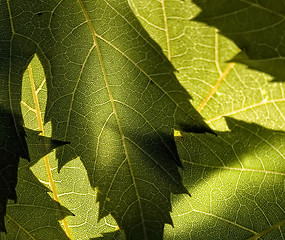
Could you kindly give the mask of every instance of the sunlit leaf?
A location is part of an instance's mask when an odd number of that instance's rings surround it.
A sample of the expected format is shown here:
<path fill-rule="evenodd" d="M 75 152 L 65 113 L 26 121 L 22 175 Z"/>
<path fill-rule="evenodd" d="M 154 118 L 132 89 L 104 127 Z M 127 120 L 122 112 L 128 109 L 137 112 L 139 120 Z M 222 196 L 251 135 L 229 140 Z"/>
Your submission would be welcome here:
<path fill-rule="evenodd" d="M 282 138 L 284 133 L 272 130 L 285 130 L 284 117 L 284 84 L 270 83 L 271 78 L 264 74 L 249 70 L 245 66 L 227 62 L 241 51 L 235 44 L 219 34 L 217 29 L 195 21 L 197 16 L 201 10 L 190 1 L 155 1 L 139 0 L 130 2 L 134 11 L 144 26 L 151 35 L 162 47 L 166 56 L 170 59 L 177 71 L 176 75 L 193 97 L 193 103 L 214 129 L 224 131 L 234 128 L 234 132 L 217 133 L 219 137 L 211 136 L 195 135 L 178 137 L 179 153 L 185 167 L 183 178 L 192 197 L 174 197 L 173 212 L 174 228 L 167 227 L 165 234 L 165 239 L 245 239 L 255 236 L 261 236 L 265 239 L 276 239 L 281 238 L 284 227 L 284 172 L 283 165 L 285 152 L 282 146 Z M 219 1 L 219 5 L 224 11 L 234 8 L 236 3 L 242 1 Z M 230 116 L 248 122 L 254 122 L 263 126 L 253 125 L 231 119 L 232 124 L 228 126 L 224 120 L 223 116 Z M 205 10 L 213 15 L 216 8 L 215 1 L 208 1 L 204 6 Z M 231 25 L 226 21 L 220 23 L 226 26 L 231 26 L 233 30 L 242 27 L 251 27 L 241 20 L 239 24 Z M 244 171 L 241 166 L 237 167 L 237 158 L 244 167 L 245 162 L 250 171 Z M 263 147 L 266 142 L 270 142 L 276 134 L 275 145 Z M 259 173 L 263 163 L 265 172 L 274 169 L 274 173 Z M 249 132 L 253 129 L 259 129 L 254 133 Z M 279 152 L 276 159 L 276 147 Z M 226 167 L 220 167 L 224 161 Z M 251 192 L 251 198 L 245 194 Z"/>

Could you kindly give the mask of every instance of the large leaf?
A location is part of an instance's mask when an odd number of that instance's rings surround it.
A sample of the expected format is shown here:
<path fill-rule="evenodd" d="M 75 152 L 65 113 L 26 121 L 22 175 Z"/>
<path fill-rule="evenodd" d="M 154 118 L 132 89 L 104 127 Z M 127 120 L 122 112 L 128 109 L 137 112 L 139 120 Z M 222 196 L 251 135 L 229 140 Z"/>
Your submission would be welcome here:
<path fill-rule="evenodd" d="M 203 10 L 196 18 L 197 21 L 201 21 L 216 27 L 221 30 L 221 33 L 233 40 L 242 51 L 232 59 L 233 61 L 246 64 L 250 67 L 270 74 L 275 77 L 275 80 L 284 81 L 285 69 L 284 71 L 285 42 L 283 34 L 285 27 L 285 2 L 277 0 L 266 1 L 262 0 L 255 1 L 251 0 L 230 0 L 222 1 L 218 0 L 214 1 L 210 0 L 195 0 L 194 2 Z"/>
<path fill-rule="evenodd" d="M 229 132 L 217 132 L 218 136 L 188 135 L 178 139 L 179 152 L 185 166 L 184 181 L 192 197 L 174 197 L 173 212 L 174 228 L 167 227 L 165 234 L 165 239 L 246 239 L 256 234 L 256 238 L 261 236 L 265 239 L 283 239 L 282 233 L 284 229 L 285 210 L 284 199 L 284 158 L 285 152 L 283 146 L 284 133 L 272 130 L 285 130 L 284 114 L 285 110 L 284 101 L 284 84 L 270 83 L 271 78 L 266 75 L 248 69 L 241 65 L 226 62 L 241 51 L 229 40 L 218 34 L 218 30 L 203 24 L 190 20 L 197 16 L 199 9 L 190 1 L 155 1 L 137 0 L 131 2 L 134 11 L 144 26 L 151 35 L 160 45 L 177 70 L 176 75 L 193 97 L 193 103 L 215 130 L 233 130 Z M 263 126 L 249 124 L 232 119 L 228 119 L 229 127 L 225 122 L 222 116 L 229 116 L 249 122 L 254 122 Z M 238 1 L 233 1 L 224 8 L 233 8 Z M 204 7 L 211 11 L 216 7 L 209 4 Z M 237 23 L 231 27 L 237 29 L 242 26 Z"/>
<path fill-rule="evenodd" d="M 274 131 L 252 124 L 227 118 L 227 122 L 230 132 L 219 133 L 217 137 L 201 135 L 183 135 L 182 139 L 178 140 L 179 151 L 184 167 L 183 177 L 185 185 L 192 194 L 192 198 L 177 198 L 174 208 L 173 216 L 176 228 L 167 228 L 165 239 L 213 239 L 248 239 L 254 235 L 265 237 L 261 239 L 282 239 L 285 228 L 285 200 L 284 184 L 285 180 L 285 169 L 284 160 L 285 156 L 284 141 L 285 132 Z"/>
<path fill-rule="evenodd" d="M 98 204 L 96 204 L 96 192 L 90 186 L 83 164 L 77 159 L 65 165 L 59 174 L 57 170 L 58 163 L 54 153 L 50 154 L 31 166 L 33 172 L 40 182 L 50 189 L 52 197 L 70 210 L 76 215 L 62 219 L 61 223 L 64 230 L 69 237 L 73 239 L 88 239 L 92 237 L 100 236 L 103 231 L 110 231 L 116 228 L 116 224 L 110 217 L 105 219 L 99 223 L 93 221 L 98 218 Z M 43 119 L 47 95 L 46 83 L 43 69 L 38 58 L 34 57 L 23 77 L 22 109 L 24 117 L 25 126 L 32 129 L 39 130 L 47 136 L 51 135 L 51 128 L 49 123 L 44 126 Z M 45 230 L 51 226 L 46 221 L 50 218 L 57 222 L 55 216 L 47 216 L 41 219 L 37 217 L 32 217 L 37 219 L 36 223 L 41 225 L 37 232 L 39 237 L 44 236 L 46 240 Z M 27 199 L 32 202 L 39 198 L 35 192 Z M 39 146 L 33 146 L 29 142 L 29 147 L 36 152 L 39 150 Z M 50 198 L 42 199 L 42 204 L 49 205 Z M 37 226 L 34 221 L 29 221 L 30 229 Z M 9 205 L 8 212 L 11 207 L 11 213 L 13 213 L 13 205 Z M 18 207 L 24 207 L 19 201 Z M 56 209 L 52 209 L 51 213 L 56 213 Z M 8 234 L 11 231 L 8 224 Z M 51 234 L 48 239 L 54 239 Z M 37 210 L 32 212 L 37 215 Z M 54 230 L 58 231 L 59 226 Z M 30 137 L 27 141 L 30 142 Z"/>
<path fill-rule="evenodd" d="M 45 70 L 48 95 L 45 119 L 52 122 L 52 135 L 55 139 L 68 140 L 71 144 L 57 152 L 60 168 L 79 155 L 86 169 L 92 186 L 98 188 L 98 200 L 100 204 L 99 219 L 111 213 L 129 239 L 161 239 L 165 223 L 172 223 L 169 213 L 171 209 L 170 193 L 187 193 L 181 182 L 177 166 L 181 166 L 174 141 L 173 134 L 173 127 L 187 131 L 200 132 L 210 131 L 198 113 L 189 103 L 190 96 L 181 86 L 173 73 L 173 68 L 164 56 L 159 48 L 144 31 L 132 13 L 126 1 L 81 1 L 71 3 L 67 1 L 50 1 L 35 5 L 33 1 L 1 1 L 4 25 L 2 35 L 7 35 L 0 41 L 6 43 L 3 47 L 9 72 L 4 76 L 9 87 L 13 81 L 17 90 L 7 88 L 8 92 L 17 95 L 16 104 L 19 109 L 21 77 L 33 54 L 37 52 Z M 13 66 L 18 67 L 15 74 Z M 12 99 L 8 96 L 9 105 Z"/>

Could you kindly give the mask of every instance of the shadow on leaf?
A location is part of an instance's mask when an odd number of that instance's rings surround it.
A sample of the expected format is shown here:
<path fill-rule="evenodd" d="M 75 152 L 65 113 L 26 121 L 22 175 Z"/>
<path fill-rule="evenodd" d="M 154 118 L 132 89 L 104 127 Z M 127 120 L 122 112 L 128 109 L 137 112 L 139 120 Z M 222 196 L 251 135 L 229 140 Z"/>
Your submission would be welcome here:
<path fill-rule="evenodd" d="M 183 181 L 192 198 L 184 196 L 174 196 L 173 211 L 174 228 L 166 227 L 165 239 L 172 239 L 176 234 L 181 239 L 220 239 L 221 235 L 225 239 L 246 239 L 285 219 L 284 210 L 284 192 L 285 170 L 284 160 L 285 152 L 285 133 L 268 129 L 253 123 L 248 123 L 227 117 L 226 119 L 230 132 L 219 132 L 217 137 L 212 135 L 192 134 L 183 134 L 182 138 L 177 139 L 178 150 L 184 166 Z M 270 239 L 280 239 L 281 229 L 276 229 L 267 234 Z"/>
<path fill-rule="evenodd" d="M 237 1 L 227 0 L 223 1 L 217 0 L 194 0 L 193 2 L 203 10 L 194 20 L 206 23 L 219 29 L 223 35 L 233 40 L 242 51 L 242 52 L 232 59 L 231 61 L 245 64 L 249 67 L 269 74 L 273 76 L 275 81 L 285 81 L 285 70 L 284 66 L 285 62 L 284 58 L 285 54 L 285 41 L 283 35 L 285 26 L 284 19 L 285 5 L 283 1 L 276 0 L 270 1 Z"/>

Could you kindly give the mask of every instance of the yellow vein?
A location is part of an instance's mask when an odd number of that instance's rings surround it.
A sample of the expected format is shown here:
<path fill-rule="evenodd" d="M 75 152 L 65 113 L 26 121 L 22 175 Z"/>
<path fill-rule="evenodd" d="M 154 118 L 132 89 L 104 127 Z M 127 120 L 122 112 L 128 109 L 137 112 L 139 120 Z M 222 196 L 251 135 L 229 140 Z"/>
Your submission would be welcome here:
<path fill-rule="evenodd" d="M 167 18 L 166 13 L 165 0 L 163 0 L 161 1 L 163 14 L 164 20 L 165 29 L 166 37 L 167 45 L 168 59 L 171 60 L 170 42 L 169 36 L 169 32 Z"/>
<path fill-rule="evenodd" d="M 40 135 L 44 136 L 44 132 L 43 121 L 42 122 L 40 107 L 34 81 L 33 73 L 31 64 L 29 64 L 28 69 L 31 86 L 34 101 L 36 110 L 36 114 L 38 123 L 39 129 L 41 131 Z M 59 203 L 60 202 L 59 199 L 56 189 L 51 170 L 50 161 L 49 163 L 48 155 L 45 155 L 44 158 L 45 163 L 49 181 L 50 188 L 51 188 L 54 200 L 58 202 Z M 71 238 L 71 235 L 69 227 L 67 222 L 65 218 L 61 218 L 63 219 L 62 222 L 64 226 L 65 231 L 68 237 Z"/>
<path fill-rule="evenodd" d="M 219 86 L 220 86 L 224 79 L 225 79 L 232 69 L 234 67 L 235 63 L 229 63 L 227 67 L 222 74 L 218 79 L 216 83 L 206 97 L 197 109 L 199 111 L 201 111 L 203 108 L 208 102 L 212 97 L 217 90 Z"/>
<path fill-rule="evenodd" d="M 268 174 L 278 175 L 285 176 L 285 173 L 279 172 L 270 171 L 264 170 L 250 169 L 242 168 L 238 168 L 222 166 L 218 166 L 202 164 L 181 159 L 181 161 L 185 164 L 189 164 L 206 168 L 220 169 L 227 170 L 237 171 L 246 172 L 254 172 Z"/>
<path fill-rule="evenodd" d="M 11 22 L 11 27 L 12 35 L 16 34 L 15 33 L 15 30 L 14 29 L 12 15 L 10 5 L 9 0 L 7 0 L 7 5 L 9 14 L 10 24 Z"/>
<path fill-rule="evenodd" d="M 208 213 L 201 211 L 193 209 L 193 211 L 198 213 L 213 217 L 226 222 L 236 226 L 240 228 L 250 232 L 254 234 L 256 234 L 256 232 L 237 223 L 226 219 L 216 215 L 209 213 Z"/>
<path fill-rule="evenodd" d="M 26 103 L 27 102 L 21 101 L 22 106 L 23 105 L 29 110 L 35 113 L 36 113 L 36 109 L 33 108 Z"/>
<path fill-rule="evenodd" d="M 243 112 L 247 110 L 252 109 L 256 107 L 257 107 L 269 104 L 273 104 L 277 102 L 284 102 L 285 100 L 285 99 L 272 99 L 274 100 L 270 100 L 262 101 L 260 102 L 243 108 L 235 110 L 231 112 L 226 113 L 215 117 L 206 121 L 208 123 L 213 122 L 223 117 L 233 115 L 238 113 Z"/>
<path fill-rule="evenodd" d="M 263 5 L 258 4 L 245 0 L 239 0 L 242 2 L 247 3 L 247 4 L 252 6 L 253 7 L 259 8 L 263 10 L 278 16 L 282 18 L 285 18 L 285 16 L 281 13 L 279 13 L 268 8 L 261 6 Z"/>
<path fill-rule="evenodd" d="M 249 240 L 254 240 L 259 238 L 272 231 L 276 229 L 285 224 L 285 220 L 283 220 L 269 227 L 261 232 L 260 232 L 248 239 Z"/>
<path fill-rule="evenodd" d="M 33 238 L 35 237 L 21 225 L 14 219 L 8 214 L 6 214 L 6 217 L 10 220 L 17 226 L 18 226 L 20 230 L 21 230 L 28 235 L 30 239 L 35 240 L 37 239 L 35 238 Z"/>
<path fill-rule="evenodd" d="M 218 46 L 219 46 L 218 42 L 219 38 L 218 31 L 219 30 L 215 29 L 215 61 L 216 67 L 218 71 L 218 72 L 220 75 L 221 76 L 223 75 L 222 71 L 220 67 L 219 60 L 219 53 L 218 49 L 219 51 Z"/>
<path fill-rule="evenodd" d="M 105 83 L 113 110 L 116 120 L 120 134 L 125 154 L 126 158 L 128 162 L 129 168 L 134 186 L 138 201 L 140 211 L 140 215 L 141 215 L 144 234 L 146 237 L 146 230 L 144 222 L 144 215 L 142 209 L 141 201 L 135 179 L 134 173 L 131 164 L 130 159 L 127 148 L 126 143 L 125 137 L 123 131 L 119 118 L 114 101 L 110 87 L 107 75 L 103 61 L 100 48 L 98 44 L 97 37 L 97 35 L 90 19 L 84 5 L 83 4 L 82 0 L 78 0 L 90 29 L 96 48 L 101 68 L 103 76 L 104 76 Z"/>
<path fill-rule="evenodd" d="M 191 118 L 193 119 L 192 116 L 187 113 L 186 110 L 181 107 L 180 104 L 177 103 L 174 98 L 157 83 L 156 82 L 156 81 L 152 79 L 150 75 L 146 72 L 133 60 L 118 48 L 116 46 L 109 42 L 105 39 L 99 35 L 98 36 L 95 32 L 97 38 L 101 39 L 102 40 L 121 54 L 135 66 L 141 73 L 145 76 L 157 87 L 175 104 L 177 108 L 178 108 L 187 115 Z M 168 74 L 167 72 L 166 74 Z"/>
<path fill-rule="evenodd" d="M 70 105 L 70 111 L 69 109 L 66 123 L 66 127 L 64 137 L 66 137 L 67 136 L 68 128 L 71 117 L 71 113 L 75 97 L 76 90 L 78 89 L 79 84 L 81 77 L 83 73 L 84 68 L 94 48 L 94 46 L 92 46 L 89 51 L 82 65 L 78 78 L 73 91 L 72 94 Z M 64 151 L 65 147 L 64 149 L 63 147 L 63 153 Z"/>

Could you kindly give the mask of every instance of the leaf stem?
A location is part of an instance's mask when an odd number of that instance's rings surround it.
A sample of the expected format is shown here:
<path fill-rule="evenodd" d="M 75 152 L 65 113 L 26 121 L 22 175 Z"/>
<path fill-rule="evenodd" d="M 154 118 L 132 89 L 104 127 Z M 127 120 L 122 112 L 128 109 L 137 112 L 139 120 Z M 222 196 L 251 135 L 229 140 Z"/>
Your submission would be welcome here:
<path fill-rule="evenodd" d="M 283 220 L 269 227 L 261 232 L 260 232 L 248 239 L 249 240 L 254 240 L 259 238 L 272 231 L 276 229 L 285 224 L 285 220 Z"/>
<path fill-rule="evenodd" d="M 13 218 L 8 214 L 6 214 L 6 217 L 11 221 L 20 229 L 25 233 L 26 233 L 29 238 L 29 239 L 34 240 L 36 240 L 33 235 L 30 235 L 32 234 L 28 231 Z"/>

